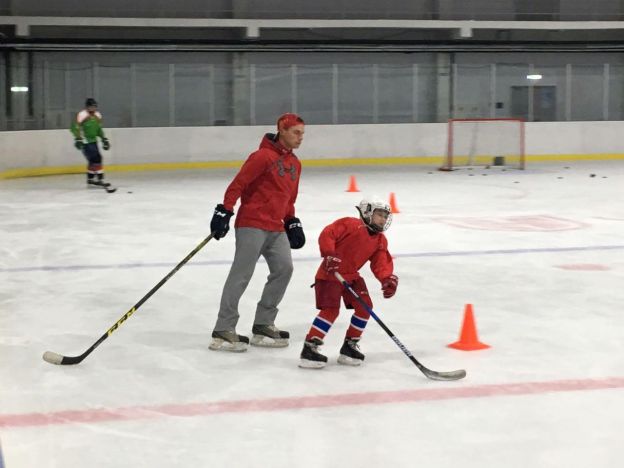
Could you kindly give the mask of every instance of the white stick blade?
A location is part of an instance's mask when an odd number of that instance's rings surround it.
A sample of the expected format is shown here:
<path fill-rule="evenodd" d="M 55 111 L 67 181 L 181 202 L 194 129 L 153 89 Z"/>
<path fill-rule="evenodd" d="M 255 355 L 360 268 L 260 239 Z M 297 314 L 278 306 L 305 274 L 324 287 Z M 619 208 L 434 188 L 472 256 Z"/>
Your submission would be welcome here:
<path fill-rule="evenodd" d="M 52 364 L 60 365 L 62 362 L 63 356 L 54 352 L 46 351 L 43 355 L 43 359 L 47 362 L 51 363 Z"/>

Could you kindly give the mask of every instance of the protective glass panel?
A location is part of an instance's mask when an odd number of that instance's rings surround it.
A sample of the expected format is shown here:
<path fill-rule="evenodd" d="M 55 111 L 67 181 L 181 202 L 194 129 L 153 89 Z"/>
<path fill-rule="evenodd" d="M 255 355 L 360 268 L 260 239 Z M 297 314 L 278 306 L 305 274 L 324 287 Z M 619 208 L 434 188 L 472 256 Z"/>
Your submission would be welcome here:
<path fill-rule="evenodd" d="M 496 83 L 495 90 L 495 116 L 498 118 L 521 118 L 527 121 L 529 111 L 528 92 L 526 95 L 517 93 L 514 89 L 528 86 L 527 77 L 529 70 L 528 64 L 497 64 L 495 68 Z"/>
<path fill-rule="evenodd" d="M 373 113 L 374 109 L 373 98 L 374 85 L 373 80 L 373 69 L 372 65 L 338 65 L 338 123 L 344 124 L 373 123 Z"/>
<path fill-rule="evenodd" d="M 137 64 L 135 69 L 136 75 L 136 94 L 135 98 L 136 104 L 136 121 L 135 125 L 138 127 L 161 126 L 169 126 L 170 122 L 169 109 L 170 111 L 169 100 L 170 83 L 169 76 L 169 64 L 141 64 Z"/>
<path fill-rule="evenodd" d="M 255 86 L 255 102 L 253 123 L 257 125 L 267 125 L 274 124 L 278 116 L 284 113 L 293 111 L 292 92 L 292 74 L 290 65 L 255 65 L 255 81 L 251 86 Z"/>
<path fill-rule="evenodd" d="M 297 109 L 300 114 L 308 124 L 325 124 L 332 123 L 332 64 L 325 65 L 298 65 L 297 70 Z"/>
<path fill-rule="evenodd" d="M 130 65 L 124 65 L 116 66 L 110 65 L 100 65 L 98 68 L 99 107 L 103 115 L 103 119 L 105 128 L 122 127 L 130 127 L 133 125 L 132 116 L 132 90 Z"/>
<path fill-rule="evenodd" d="M 571 75 L 571 120 L 588 121 L 603 120 L 604 69 L 604 65 L 573 65 Z"/>
<path fill-rule="evenodd" d="M 94 97 L 93 88 L 93 82 L 92 75 L 93 67 L 92 63 L 87 63 L 73 62 L 68 64 L 67 70 L 67 74 L 69 94 L 69 105 L 71 113 L 77 112 L 84 108 L 86 98 Z"/>
<path fill-rule="evenodd" d="M 414 113 L 413 108 L 414 101 L 413 96 L 414 90 L 413 67 L 410 65 L 403 65 L 393 66 L 384 64 L 379 66 L 378 71 L 378 84 L 377 88 L 378 102 L 377 106 L 378 112 L 377 123 L 401 123 L 412 122 Z"/>
<path fill-rule="evenodd" d="M 232 87 L 233 80 L 232 75 L 232 67 L 228 65 L 214 65 L 214 79 L 213 83 L 214 89 L 214 102 L 213 106 L 214 114 L 214 125 L 233 125 L 233 114 Z"/>
<path fill-rule="evenodd" d="M 455 79 L 455 100 L 453 110 L 453 116 L 456 118 L 485 118 L 490 117 L 491 111 L 491 69 L 490 65 L 457 65 Z"/>
<path fill-rule="evenodd" d="M 608 116 L 609 120 L 624 120 L 624 65 L 614 65 L 609 67 L 609 103 Z"/>
<path fill-rule="evenodd" d="M 174 69 L 175 99 L 175 116 L 174 125 L 179 126 L 198 126 L 213 125 L 212 118 L 214 104 L 211 99 L 213 94 L 212 71 L 212 67 L 208 65 L 194 64 L 176 64 Z"/>

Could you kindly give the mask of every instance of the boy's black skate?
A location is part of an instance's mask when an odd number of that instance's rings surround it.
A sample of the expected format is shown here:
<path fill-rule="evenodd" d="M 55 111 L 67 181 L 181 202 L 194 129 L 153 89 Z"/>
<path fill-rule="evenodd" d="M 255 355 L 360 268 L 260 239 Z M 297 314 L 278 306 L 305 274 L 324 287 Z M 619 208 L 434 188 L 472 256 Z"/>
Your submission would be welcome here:
<path fill-rule="evenodd" d="M 360 352 L 359 347 L 359 342 L 360 338 L 346 338 L 342 347 L 341 346 L 340 355 L 338 358 L 338 363 L 345 365 L 355 366 L 359 366 L 365 360 L 365 355 Z"/>
<path fill-rule="evenodd" d="M 251 345 L 263 347 L 286 347 L 289 343 L 289 332 L 280 330 L 274 325 L 253 325 L 252 332 Z"/>
<path fill-rule="evenodd" d="M 212 336 L 213 340 L 209 346 L 209 349 L 213 350 L 235 352 L 242 352 L 246 351 L 249 344 L 249 339 L 245 336 L 239 335 L 232 331 L 213 331 Z"/>
<path fill-rule="evenodd" d="M 102 180 L 89 179 L 87 182 L 88 187 L 98 188 L 102 188 L 106 190 L 108 193 L 112 193 L 116 191 L 117 189 L 113 187 L 112 187 L 110 183 L 105 182 Z"/>
<path fill-rule="evenodd" d="M 299 367 L 304 368 L 323 368 L 327 363 L 328 359 L 318 351 L 318 348 L 323 345 L 323 341 L 319 337 L 314 337 L 305 342 L 300 357 Z"/>
<path fill-rule="evenodd" d="M 89 179 L 87 182 L 88 186 L 103 187 L 108 187 L 112 184 L 102 181 L 104 180 Z"/>

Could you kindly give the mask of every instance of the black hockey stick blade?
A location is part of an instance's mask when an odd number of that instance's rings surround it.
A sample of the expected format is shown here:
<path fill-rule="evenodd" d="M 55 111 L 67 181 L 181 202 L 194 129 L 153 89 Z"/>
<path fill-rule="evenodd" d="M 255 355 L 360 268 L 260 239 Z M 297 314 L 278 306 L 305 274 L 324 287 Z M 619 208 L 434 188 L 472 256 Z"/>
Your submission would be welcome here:
<path fill-rule="evenodd" d="M 451 381 L 463 379 L 466 375 L 466 371 L 462 369 L 451 371 L 435 371 L 428 368 L 418 361 L 412 354 L 392 333 L 382 321 L 377 317 L 375 317 L 382 329 L 388 333 L 391 338 L 404 353 L 418 368 L 426 377 L 432 380 L 443 381 Z"/>
<path fill-rule="evenodd" d="M 88 353 L 86 353 L 80 356 L 71 357 L 67 356 L 63 356 L 57 353 L 50 351 L 46 351 L 43 356 L 44 360 L 49 363 L 59 365 L 72 365 L 80 363 L 85 358 Z"/>
<path fill-rule="evenodd" d="M 50 351 L 46 351 L 43 355 L 43 360 L 49 363 L 57 365 L 72 365 L 80 363 L 106 339 L 115 331 L 143 304 L 163 285 L 183 266 L 213 238 L 212 233 L 207 237 L 194 249 L 172 270 L 127 312 L 92 345 L 82 354 L 78 356 L 66 356 Z"/>
<path fill-rule="evenodd" d="M 426 377 L 432 380 L 443 381 L 449 381 L 460 380 L 466 376 L 466 371 L 462 369 L 453 371 L 434 371 L 421 364 L 394 334 L 377 315 L 374 311 L 352 288 L 350 284 L 336 271 L 334 275 L 342 284 L 370 314 L 374 319 L 395 343 L 402 351 L 418 368 Z"/>

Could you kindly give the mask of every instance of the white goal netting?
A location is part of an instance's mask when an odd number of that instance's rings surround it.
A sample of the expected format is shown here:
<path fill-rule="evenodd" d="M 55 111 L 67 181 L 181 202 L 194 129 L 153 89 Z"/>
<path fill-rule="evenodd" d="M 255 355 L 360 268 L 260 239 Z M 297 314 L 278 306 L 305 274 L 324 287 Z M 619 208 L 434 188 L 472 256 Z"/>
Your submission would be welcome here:
<path fill-rule="evenodd" d="M 451 119 L 448 123 L 447 155 L 441 170 L 451 170 L 463 167 L 486 166 L 498 166 L 521 169 L 525 169 L 525 140 L 524 121 L 520 119 Z"/>

